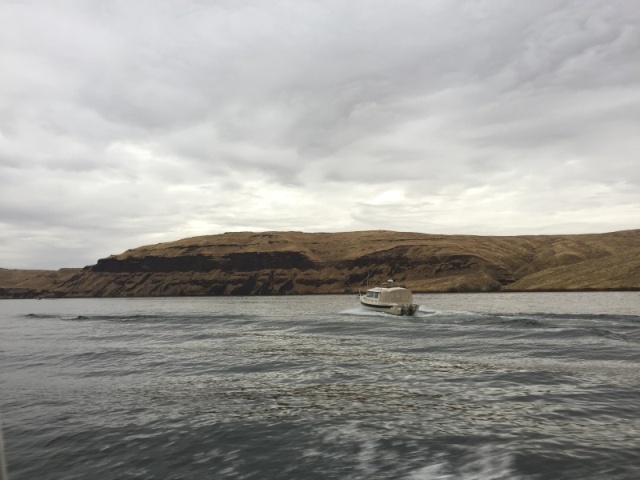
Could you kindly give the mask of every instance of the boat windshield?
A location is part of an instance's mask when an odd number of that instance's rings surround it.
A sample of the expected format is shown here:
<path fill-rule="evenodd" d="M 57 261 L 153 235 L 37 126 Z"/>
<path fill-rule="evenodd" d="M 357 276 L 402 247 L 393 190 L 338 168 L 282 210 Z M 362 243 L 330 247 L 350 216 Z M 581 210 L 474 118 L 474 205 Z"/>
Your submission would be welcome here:
<path fill-rule="evenodd" d="M 370 298 L 378 298 L 379 296 L 379 292 L 369 291 L 368 290 L 366 296 Z"/>

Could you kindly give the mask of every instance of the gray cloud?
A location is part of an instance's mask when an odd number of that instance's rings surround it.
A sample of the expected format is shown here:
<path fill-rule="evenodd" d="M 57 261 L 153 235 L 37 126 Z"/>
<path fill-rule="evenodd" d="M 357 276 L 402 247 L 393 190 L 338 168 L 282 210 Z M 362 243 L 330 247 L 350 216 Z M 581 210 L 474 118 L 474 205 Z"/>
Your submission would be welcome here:
<path fill-rule="evenodd" d="M 640 79 L 640 7 L 632 0 L 545 0 L 537 2 L 301 1 L 266 2 L 198 1 L 85 2 L 66 0 L 49 3 L 26 1 L 4 2 L 0 9 L 0 266 L 22 268 L 79 266 L 142 244 L 234 230 L 277 230 L 336 231 L 384 228 L 439 233 L 501 234 L 598 232 L 638 227 L 640 171 L 637 167 Z"/>

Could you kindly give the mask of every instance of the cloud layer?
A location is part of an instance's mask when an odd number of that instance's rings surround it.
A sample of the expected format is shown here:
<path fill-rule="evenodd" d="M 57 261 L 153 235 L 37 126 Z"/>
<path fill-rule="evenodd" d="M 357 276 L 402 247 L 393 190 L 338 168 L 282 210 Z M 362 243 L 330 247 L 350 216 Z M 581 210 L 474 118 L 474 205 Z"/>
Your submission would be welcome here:
<path fill-rule="evenodd" d="M 496 235 L 600 232 L 639 227 L 640 195 L 640 61 L 640 5 L 633 1 L 397 1 L 170 1 L 5 1 L 0 7 L 0 250 L 0 268 L 54 268 L 92 264 L 99 258 L 144 244 L 235 230 L 343 231 L 373 229 Z"/>

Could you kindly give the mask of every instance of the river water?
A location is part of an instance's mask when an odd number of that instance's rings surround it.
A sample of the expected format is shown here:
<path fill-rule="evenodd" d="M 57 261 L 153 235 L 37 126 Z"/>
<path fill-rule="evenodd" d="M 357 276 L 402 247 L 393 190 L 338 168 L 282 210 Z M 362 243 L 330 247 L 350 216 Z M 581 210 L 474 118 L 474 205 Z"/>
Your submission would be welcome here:
<path fill-rule="evenodd" d="M 0 401 L 7 464 L 10 480 L 112 479 L 640 479 L 640 292 L 602 293 L 568 293 L 415 295 L 422 307 L 415 317 L 395 317 L 362 310 L 354 296 L 247 297 L 128 299 L 5 300 L 0 302 Z"/>

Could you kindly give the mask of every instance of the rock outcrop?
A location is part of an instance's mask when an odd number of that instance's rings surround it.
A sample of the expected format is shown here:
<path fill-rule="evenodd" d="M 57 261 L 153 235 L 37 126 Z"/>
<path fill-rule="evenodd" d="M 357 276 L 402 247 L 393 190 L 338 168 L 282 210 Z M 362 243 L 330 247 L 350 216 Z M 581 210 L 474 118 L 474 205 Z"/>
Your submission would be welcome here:
<path fill-rule="evenodd" d="M 0 270 L 0 296 L 15 297 L 53 296 L 64 297 L 251 295 L 352 293 L 389 278 L 401 281 L 416 292 L 528 291 L 569 290 L 640 290 L 640 229 L 613 233 L 583 235 L 495 236 L 436 235 L 382 231 L 334 233 L 271 232 L 259 233 L 241 232 L 191 238 L 137 248 L 103 259 L 83 269 L 64 269 L 57 272 Z"/>

